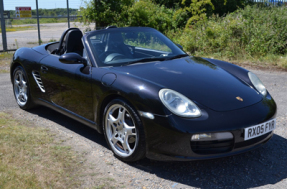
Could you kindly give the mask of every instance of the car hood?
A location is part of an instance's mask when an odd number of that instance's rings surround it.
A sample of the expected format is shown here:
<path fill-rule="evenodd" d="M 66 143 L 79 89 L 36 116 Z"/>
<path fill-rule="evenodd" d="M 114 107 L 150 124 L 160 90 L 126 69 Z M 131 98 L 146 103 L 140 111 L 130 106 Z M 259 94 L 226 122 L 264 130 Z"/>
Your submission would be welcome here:
<path fill-rule="evenodd" d="M 255 90 L 239 79 L 221 68 L 201 58 L 195 57 L 186 57 L 183 58 L 165 61 L 161 61 L 146 63 L 135 64 L 119 67 L 113 67 L 113 69 L 148 80 L 161 86 L 164 88 L 168 88 L 176 91 L 184 95 L 196 103 L 207 107 L 216 111 L 228 111 L 237 109 L 252 105 L 262 100 L 262 97 Z M 240 97 L 239 100 L 236 98 Z"/>

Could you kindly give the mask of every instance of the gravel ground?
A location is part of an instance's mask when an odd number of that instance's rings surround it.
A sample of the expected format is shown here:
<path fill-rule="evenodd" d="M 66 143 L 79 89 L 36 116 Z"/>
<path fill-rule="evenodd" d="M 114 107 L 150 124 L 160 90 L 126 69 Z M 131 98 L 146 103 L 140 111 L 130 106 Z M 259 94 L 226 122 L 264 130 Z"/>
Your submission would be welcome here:
<path fill-rule="evenodd" d="M 104 137 L 92 129 L 65 116 L 59 114 L 54 111 L 44 107 L 40 107 L 30 111 L 24 111 L 17 108 L 12 92 L 12 88 L 8 74 L 0 74 L 0 111 L 4 111 L 8 112 L 18 119 L 28 120 L 42 127 L 49 129 L 59 139 L 66 145 L 72 146 L 74 150 L 83 155 L 84 159 L 83 163 L 86 167 L 86 173 L 82 178 L 84 182 L 82 188 L 90 188 L 99 184 L 99 179 L 109 180 L 110 185 L 106 185 L 107 188 L 111 187 L 134 188 L 237 188 L 286 188 L 287 184 L 287 123 L 287 76 L 286 72 L 277 72 L 261 71 L 253 70 L 261 79 L 277 102 L 278 107 L 277 122 L 277 126 L 273 138 L 264 146 L 253 151 L 243 154 L 235 156 L 213 160 L 185 162 L 160 162 L 144 159 L 135 163 L 124 163 L 115 158 L 107 146 Z"/>

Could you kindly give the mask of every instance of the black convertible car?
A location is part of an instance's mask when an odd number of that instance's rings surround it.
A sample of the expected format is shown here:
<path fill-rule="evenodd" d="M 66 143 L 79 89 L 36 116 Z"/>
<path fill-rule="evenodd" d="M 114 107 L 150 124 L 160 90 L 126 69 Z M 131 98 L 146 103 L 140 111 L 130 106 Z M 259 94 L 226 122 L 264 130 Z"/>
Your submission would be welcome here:
<path fill-rule="evenodd" d="M 11 79 L 13 86 L 15 98 L 21 109 L 28 109 L 38 105 L 43 105 L 51 108 L 91 127 L 104 134 L 107 142 L 116 157 L 124 161 L 135 161 L 145 157 L 157 160 L 194 160 L 215 158 L 233 155 L 251 150 L 264 144 L 272 137 L 275 126 L 276 104 L 258 77 L 251 72 L 235 65 L 217 60 L 190 56 L 183 51 L 180 45 L 175 44 L 155 29 L 143 27 L 131 27 L 123 28 L 109 27 L 105 29 L 88 32 L 83 36 L 82 32 L 76 28 L 67 29 L 63 34 L 59 42 L 51 43 L 32 48 L 20 48 L 15 52 L 11 65 Z"/>

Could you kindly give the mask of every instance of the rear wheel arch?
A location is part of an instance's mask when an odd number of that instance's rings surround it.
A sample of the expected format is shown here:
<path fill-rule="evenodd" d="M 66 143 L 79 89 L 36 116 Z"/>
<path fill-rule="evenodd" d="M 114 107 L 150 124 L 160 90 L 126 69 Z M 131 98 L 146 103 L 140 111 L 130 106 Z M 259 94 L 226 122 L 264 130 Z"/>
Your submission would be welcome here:
<path fill-rule="evenodd" d="M 21 64 L 20 64 L 17 65 L 16 63 L 15 68 L 11 69 L 11 81 L 13 85 L 13 91 L 16 101 L 21 109 L 27 110 L 32 108 L 35 107 L 35 104 L 31 96 L 30 85 L 29 79 L 26 71 L 22 65 Z M 25 96 L 27 97 L 25 103 L 21 104 L 17 101 L 17 95 L 19 94 L 19 90 L 21 91 L 23 97 L 23 94 L 27 94 Z M 23 81 L 22 84 L 20 84 L 15 85 L 15 79 L 16 73 L 18 73 L 23 76 L 22 77 L 21 81 Z M 16 87 L 16 86 L 20 86 L 19 87 Z M 20 87 L 20 88 L 23 88 L 21 89 L 18 88 Z M 24 81 L 23 79 L 24 77 Z M 21 86 L 19 85 L 23 85 Z M 19 80 L 20 82 L 20 79 Z"/>
<path fill-rule="evenodd" d="M 27 79 L 29 83 L 29 89 L 31 94 L 31 91 L 31 82 L 32 82 L 30 78 L 31 76 L 32 75 L 28 72 L 27 71 L 27 70 L 24 65 L 19 62 L 15 62 L 11 64 L 10 73 L 10 78 L 12 83 L 13 81 L 13 75 L 16 68 L 20 66 L 21 67 L 23 68 L 27 76 Z M 31 96 L 33 99 L 33 94 L 32 93 Z"/>

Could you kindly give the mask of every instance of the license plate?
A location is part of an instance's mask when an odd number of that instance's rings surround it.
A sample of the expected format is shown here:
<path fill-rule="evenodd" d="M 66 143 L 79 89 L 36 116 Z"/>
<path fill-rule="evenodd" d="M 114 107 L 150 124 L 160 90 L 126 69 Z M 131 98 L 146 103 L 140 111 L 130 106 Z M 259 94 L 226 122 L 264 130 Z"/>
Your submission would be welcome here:
<path fill-rule="evenodd" d="M 247 140 L 261 136 L 275 129 L 276 127 L 276 119 L 273 119 L 266 122 L 253 126 L 249 127 L 244 129 L 245 134 L 244 135 L 244 140 Z"/>

